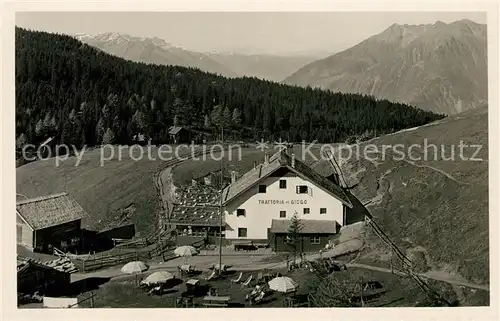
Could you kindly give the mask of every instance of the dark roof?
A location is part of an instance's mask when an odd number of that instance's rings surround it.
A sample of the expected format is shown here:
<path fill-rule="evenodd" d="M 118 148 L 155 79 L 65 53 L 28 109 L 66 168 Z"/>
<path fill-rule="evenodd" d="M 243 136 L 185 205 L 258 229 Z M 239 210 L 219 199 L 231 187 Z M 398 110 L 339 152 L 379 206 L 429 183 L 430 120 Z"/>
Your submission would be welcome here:
<path fill-rule="evenodd" d="M 17 212 L 32 229 L 37 230 L 70 222 L 84 218 L 87 215 L 84 209 L 67 193 L 61 193 L 20 201 L 17 202 L 16 207 Z"/>
<path fill-rule="evenodd" d="M 342 188 L 327 178 L 323 176 L 301 161 L 296 158 L 294 166 L 292 166 L 292 157 L 283 150 L 270 157 L 268 163 L 263 163 L 250 170 L 242 176 L 235 182 L 226 187 L 223 191 L 223 203 L 226 204 L 252 187 L 276 171 L 281 168 L 286 168 L 299 176 L 316 184 L 324 190 L 341 201 L 345 205 L 352 208 L 352 204 Z"/>
<path fill-rule="evenodd" d="M 173 134 L 174 135 L 176 134 L 183 129 L 185 129 L 184 127 L 178 126 L 171 126 L 169 129 L 169 134 Z"/>
<path fill-rule="evenodd" d="M 39 270 L 48 270 L 52 271 L 56 273 L 60 272 L 61 273 L 68 273 L 56 269 L 53 267 L 48 266 L 45 264 L 39 261 L 37 261 L 31 258 L 18 257 L 17 260 L 17 271 L 18 275 L 30 268 L 30 267 L 35 268 Z"/>
<path fill-rule="evenodd" d="M 336 234 L 337 228 L 338 223 L 334 220 L 306 220 L 302 219 L 300 222 L 301 230 L 300 228 L 300 233 L 307 234 Z M 273 219 L 272 222 L 270 232 L 273 233 L 288 233 L 289 227 L 291 223 L 291 220 L 279 219 Z"/>

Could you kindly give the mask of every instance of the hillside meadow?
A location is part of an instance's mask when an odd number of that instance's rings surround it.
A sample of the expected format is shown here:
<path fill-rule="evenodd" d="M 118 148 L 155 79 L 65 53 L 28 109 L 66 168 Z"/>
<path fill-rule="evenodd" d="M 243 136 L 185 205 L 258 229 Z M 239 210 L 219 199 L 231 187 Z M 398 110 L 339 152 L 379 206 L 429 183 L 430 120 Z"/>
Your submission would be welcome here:
<path fill-rule="evenodd" d="M 101 149 L 95 149 L 84 152 L 80 162 L 76 156 L 70 157 L 57 166 L 55 158 L 37 161 L 24 165 L 16 169 L 16 179 L 17 193 L 22 194 L 30 198 L 57 193 L 64 191 L 70 193 L 87 212 L 88 216 L 83 223 L 91 228 L 100 229 L 109 227 L 115 224 L 124 223 L 129 221 L 136 224 L 137 235 L 146 234 L 154 229 L 155 217 L 161 207 L 153 178 L 154 174 L 162 169 L 166 162 L 158 158 L 158 151 L 154 146 L 151 150 L 156 159 L 146 157 L 136 160 L 140 155 L 138 151 L 134 151 L 130 155 L 130 147 L 123 147 L 120 161 L 117 146 L 115 156 L 101 164 Z M 110 150 L 103 151 L 104 159 L 111 158 Z M 167 160 L 176 155 L 166 153 L 161 156 Z"/>
<path fill-rule="evenodd" d="M 488 114 L 486 107 L 441 120 L 425 126 L 385 136 L 362 143 L 361 148 L 370 144 L 382 152 L 382 145 L 391 146 L 402 143 L 406 149 L 414 143 L 423 147 L 411 149 L 412 161 L 408 156 L 403 160 L 399 160 L 388 148 L 384 159 L 370 154 L 370 160 L 362 157 L 353 157 L 342 164 L 343 171 L 351 191 L 367 208 L 389 236 L 407 255 L 421 272 L 430 270 L 458 279 L 463 279 L 484 284 L 489 283 L 488 162 Z M 390 251 L 370 229 L 366 229 L 366 247 L 360 261 L 385 265 L 390 265 Z M 328 164 L 321 163 L 315 168 L 324 174 L 328 174 L 331 170 Z M 467 145 L 480 145 L 482 148 L 474 147 L 463 148 L 463 154 L 459 150 L 460 141 Z M 425 160 L 424 139 L 427 140 L 427 160 Z M 437 153 L 432 145 L 437 145 Z M 455 147 L 455 157 L 451 156 Z"/>

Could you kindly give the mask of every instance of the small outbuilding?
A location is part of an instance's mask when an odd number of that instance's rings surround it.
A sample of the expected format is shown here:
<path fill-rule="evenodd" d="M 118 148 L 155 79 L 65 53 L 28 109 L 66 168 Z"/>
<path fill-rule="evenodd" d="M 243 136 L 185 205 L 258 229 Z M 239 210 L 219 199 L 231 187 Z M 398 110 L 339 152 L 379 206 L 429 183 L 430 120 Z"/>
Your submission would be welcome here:
<path fill-rule="evenodd" d="M 192 138 L 191 135 L 191 131 L 185 127 L 179 126 L 171 126 L 169 129 L 169 135 L 172 143 L 177 144 L 183 144 L 190 143 Z"/>
<path fill-rule="evenodd" d="M 70 273 L 60 271 L 53 268 L 27 258 L 17 258 L 17 293 L 32 294 L 38 291 L 45 294 L 58 293 L 68 289 L 70 285 Z"/>
<path fill-rule="evenodd" d="M 54 247 L 66 252 L 72 249 L 78 248 L 82 236 L 81 223 L 82 219 L 88 215 L 85 211 L 68 193 L 61 193 L 16 202 L 17 243 L 32 251 L 41 252 L 52 253 Z"/>

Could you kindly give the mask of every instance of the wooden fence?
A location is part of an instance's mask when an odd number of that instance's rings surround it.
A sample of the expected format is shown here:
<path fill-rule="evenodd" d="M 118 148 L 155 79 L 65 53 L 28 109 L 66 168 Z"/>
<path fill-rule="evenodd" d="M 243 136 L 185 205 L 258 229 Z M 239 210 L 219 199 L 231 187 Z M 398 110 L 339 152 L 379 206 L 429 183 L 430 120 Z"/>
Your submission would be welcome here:
<path fill-rule="evenodd" d="M 161 257 L 165 261 L 175 258 L 174 251 L 176 247 L 172 245 L 170 241 L 162 241 L 152 248 L 148 249 L 139 249 L 136 251 L 128 251 L 124 253 L 112 253 L 92 255 L 85 258 L 71 258 L 72 263 L 73 262 L 80 272 L 86 272 L 127 263 L 131 261 L 145 261 L 150 260 L 156 257 Z M 204 242 L 203 240 L 190 245 L 197 247 L 203 246 Z"/>

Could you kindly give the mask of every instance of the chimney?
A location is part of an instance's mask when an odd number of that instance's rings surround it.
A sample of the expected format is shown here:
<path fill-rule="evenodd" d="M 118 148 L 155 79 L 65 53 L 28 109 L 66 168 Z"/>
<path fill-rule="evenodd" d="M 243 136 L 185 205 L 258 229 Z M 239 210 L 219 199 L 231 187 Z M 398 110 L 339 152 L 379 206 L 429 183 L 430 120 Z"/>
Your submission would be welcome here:
<path fill-rule="evenodd" d="M 295 155 L 293 152 L 291 155 L 291 165 L 293 169 L 295 166 Z"/>
<path fill-rule="evenodd" d="M 235 182 L 236 182 L 237 176 L 237 172 L 233 171 L 231 173 L 231 184 Z"/>
<path fill-rule="evenodd" d="M 269 156 L 266 152 L 264 162 L 266 164 L 270 163 L 269 162 Z"/>

